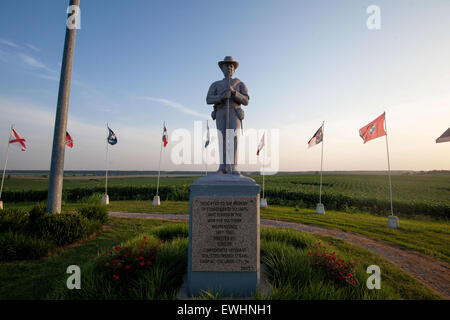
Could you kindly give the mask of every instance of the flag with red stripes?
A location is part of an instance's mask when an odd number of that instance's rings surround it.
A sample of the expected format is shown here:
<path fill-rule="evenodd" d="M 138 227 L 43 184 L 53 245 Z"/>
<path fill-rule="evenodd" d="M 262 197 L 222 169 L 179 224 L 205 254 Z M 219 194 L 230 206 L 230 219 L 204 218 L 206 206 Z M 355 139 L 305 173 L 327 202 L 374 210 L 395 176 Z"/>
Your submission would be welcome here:
<path fill-rule="evenodd" d="M 16 132 L 14 128 L 11 128 L 11 135 L 9 141 L 10 144 L 14 143 L 18 143 L 20 144 L 22 148 L 21 150 L 24 151 L 26 150 L 25 139 L 24 139 Z"/>

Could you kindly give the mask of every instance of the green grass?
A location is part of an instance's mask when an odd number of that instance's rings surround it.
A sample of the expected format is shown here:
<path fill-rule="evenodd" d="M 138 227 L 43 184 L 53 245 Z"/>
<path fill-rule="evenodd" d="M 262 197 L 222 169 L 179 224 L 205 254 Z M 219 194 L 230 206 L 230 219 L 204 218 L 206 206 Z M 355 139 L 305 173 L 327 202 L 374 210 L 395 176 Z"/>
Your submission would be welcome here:
<path fill-rule="evenodd" d="M 113 218 L 109 228 L 98 236 L 78 246 L 66 249 L 50 257 L 31 262 L 13 262 L 0 264 L 0 299 L 174 299 L 186 269 L 187 257 L 187 240 L 186 236 L 187 224 L 149 220 Z M 356 288 L 336 283 L 326 278 L 324 274 L 307 263 L 309 258 L 307 254 L 318 240 L 331 241 L 325 237 L 319 237 L 292 230 L 263 229 L 261 235 L 262 261 L 267 264 L 266 270 L 268 278 L 274 287 L 271 295 L 263 297 L 259 293 L 254 298 L 283 299 L 439 299 L 440 297 L 403 271 L 376 255 L 364 249 L 355 247 L 342 241 L 333 239 L 334 245 L 333 249 L 341 253 L 343 257 L 359 261 L 357 275 L 360 285 Z M 94 264 L 91 257 L 118 244 L 128 243 L 143 234 L 158 235 L 166 240 L 156 255 L 155 266 L 136 280 L 120 287 L 115 286 L 112 282 L 96 274 Z M 367 277 L 364 271 L 367 266 L 374 264 L 379 265 L 382 271 L 382 290 L 369 291 L 364 284 Z M 80 266 L 82 273 L 81 291 L 70 291 L 64 286 L 67 278 L 66 268 L 73 264 Z"/>
<path fill-rule="evenodd" d="M 47 294 L 55 289 L 55 285 L 67 279 L 66 268 L 71 265 L 79 265 L 83 270 L 83 265 L 89 261 L 90 257 L 102 251 L 129 239 L 140 233 L 149 231 L 158 226 L 162 225 L 165 222 L 149 220 L 125 219 L 111 219 L 111 223 L 109 228 L 92 239 L 87 241 L 82 245 L 69 249 L 63 251 L 52 256 L 35 261 L 22 261 L 16 262 L 0 263 L 0 299 L 41 299 Z"/>
<path fill-rule="evenodd" d="M 261 217 L 302 223 L 357 233 L 378 240 L 383 240 L 405 249 L 413 250 L 436 258 L 446 262 L 450 262 L 450 228 L 450 223 L 446 221 L 436 221 L 432 219 L 423 217 L 414 219 L 400 218 L 400 227 L 396 230 L 387 228 L 387 216 L 379 216 L 363 213 L 359 213 L 354 210 L 350 213 L 326 210 L 326 215 L 315 214 L 315 210 L 311 209 L 295 208 L 280 206 L 273 206 L 269 204 L 269 208 L 261 210 Z M 109 211 L 141 212 L 146 213 L 189 213 L 189 202 L 162 201 L 160 206 L 153 206 L 151 201 L 111 201 Z M 29 209 L 34 203 L 10 203 L 8 207 Z M 73 211 L 80 204 L 68 203 L 63 206 L 63 211 Z"/>
<path fill-rule="evenodd" d="M 261 239 L 266 241 L 261 241 L 262 261 L 266 263 L 266 271 L 269 279 L 275 287 L 270 298 L 275 299 L 359 299 L 418 299 L 440 299 L 441 297 L 433 292 L 406 273 L 387 261 L 365 249 L 351 245 L 342 240 L 335 239 L 330 237 L 314 236 L 297 231 L 291 230 L 262 229 Z M 312 249 L 311 244 L 316 243 L 320 238 L 327 247 L 331 241 L 333 246 L 328 248 L 345 260 L 358 261 L 355 277 L 358 279 L 359 284 L 354 288 L 329 281 L 324 274 L 312 268 L 307 262 L 310 257 L 307 251 Z M 365 284 L 367 277 L 366 270 L 369 265 L 379 265 L 381 272 L 381 290 L 368 290 Z M 270 241 L 274 238 L 272 234 L 279 234 L 276 238 L 285 240 Z"/>
<path fill-rule="evenodd" d="M 327 211 L 325 215 L 316 214 L 314 209 L 299 209 L 284 207 L 271 207 L 261 210 L 261 217 L 266 218 L 283 220 L 343 230 L 364 235 L 370 238 L 386 241 L 402 248 L 413 250 L 429 255 L 446 262 L 450 262 L 450 248 L 447 243 L 450 243 L 450 223 L 442 221 L 439 222 L 428 219 L 421 220 L 401 218 L 399 221 L 399 228 L 395 230 L 387 227 L 387 217 L 382 217 L 361 213 L 350 213 L 331 211 Z"/>

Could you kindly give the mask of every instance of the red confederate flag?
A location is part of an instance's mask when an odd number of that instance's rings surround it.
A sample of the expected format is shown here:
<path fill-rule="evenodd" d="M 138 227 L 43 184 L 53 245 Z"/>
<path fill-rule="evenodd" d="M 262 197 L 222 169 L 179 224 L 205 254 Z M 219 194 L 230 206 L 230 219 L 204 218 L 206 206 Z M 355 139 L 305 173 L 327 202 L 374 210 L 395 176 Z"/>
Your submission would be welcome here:
<path fill-rule="evenodd" d="M 365 143 L 370 140 L 386 135 L 385 128 L 384 130 L 385 113 L 383 113 L 383 114 L 370 123 L 359 130 L 359 133 L 364 142 Z"/>
<path fill-rule="evenodd" d="M 11 129 L 11 134 L 9 142 L 10 144 L 15 143 L 19 143 L 22 147 L 22 149 L 20 150 L 24 151 L 26 150 L 25 139 L 21 138 L 19 134 L 12 128 Z"/>
<path fill-rule="evenodd" d="M 73 142 L 72 138 L 68 132 L 66 130 L 66 134 L 65 145 L 66 145 L 71 148 L 73 148 Z"/>

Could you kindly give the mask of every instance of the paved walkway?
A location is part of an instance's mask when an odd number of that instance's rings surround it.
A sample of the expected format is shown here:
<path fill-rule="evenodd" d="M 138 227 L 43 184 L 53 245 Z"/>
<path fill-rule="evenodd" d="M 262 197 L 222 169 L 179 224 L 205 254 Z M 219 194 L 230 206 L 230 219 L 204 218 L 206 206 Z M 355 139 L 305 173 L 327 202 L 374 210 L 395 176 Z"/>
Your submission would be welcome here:
<path fill-rule="evenodd" d="M 335 229 L 331 229 L 298 223 L 267 219 L 261 219 L 261 225 L 266 227 L 289 228 L 311 233 L 334 237 L 345 240 L 349 243 L 363 247 L 371 251 L 388 260 L 397 266 L 410 274 L 425 285 L 450 300 L 450 265 L 426 255 L 412 251 L 399 248 L 385 241 L 371 239 L 362 235 Z M 159 219 L 182 221 L 188 221 L 189 215 L 185 214 L 149 213 L 110 212 L 110 216 L 119 217 L 136 218 Z"/>

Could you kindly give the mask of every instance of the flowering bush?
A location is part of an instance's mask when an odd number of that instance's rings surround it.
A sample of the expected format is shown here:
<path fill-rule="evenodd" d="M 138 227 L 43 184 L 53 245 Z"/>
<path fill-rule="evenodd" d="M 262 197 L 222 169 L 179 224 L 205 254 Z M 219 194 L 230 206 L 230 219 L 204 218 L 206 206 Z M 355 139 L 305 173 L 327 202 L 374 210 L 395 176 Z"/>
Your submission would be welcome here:
<path fill-rule="evenodd" d="M 139 273 L 152 267 L 156 253 L 160 247 L 161 241 L 153 237 L 144 236 L 127 245 L 123 246 L 116 245 L 112 250 L 108 250 L 96 257 L 94 255 L 91 259 L 95 260 L 97 266 L 106 276 L 115 281 L 135 278 Z"/>
<path fill-rule="evenodd" d="M 309 251 L 308 253 L 312 258 L 312 262 L 315 267 L 321 269 L 325 271 L 329 277 L 337 282 L 343 282 L 353 286 L 357 284 L 357 280 L 355 276 L 355 269 L 357 262 L 347 262 L 337 256 L 335 251 L 331 252 L 331 248 L 327 253 L 326 245 L 325 247 L 320 240 L 316 245 L 315 251 Z M 332 243 L 329 243 L 329 247 L 332 247 Z"/>

